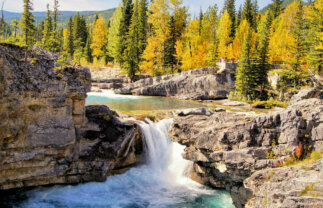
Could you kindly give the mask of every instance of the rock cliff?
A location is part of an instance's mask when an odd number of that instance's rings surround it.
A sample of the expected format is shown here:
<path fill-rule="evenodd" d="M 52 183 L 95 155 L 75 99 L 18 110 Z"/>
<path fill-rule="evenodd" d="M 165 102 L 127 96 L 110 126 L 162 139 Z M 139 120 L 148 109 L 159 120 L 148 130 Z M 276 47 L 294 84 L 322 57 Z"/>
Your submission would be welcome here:
<path fill-rule="evenodd" d="M 220 112 L 212 114 L 196 115 L 180 115 L 175 118 L 170 131 L 170 135 L 173 140 L 187 146 L 184 157 L 189 160 L 194 161 L 194 178 L 199 181 L 216 188 L 226 188 L 231 194 L 234 202 L 237 207 L 243 207 L 249 199 L 254 198 L 256 202 L 261 194 L 256 188 L 251 188 L 243 184 L 246 179 L 264 169 L 276 167 L 288 157 L 294 156 L 296 147 L 302 144 L 302 150 L 308 149 L 322 151 L 323 149 L 323 102 L 321 98 L 322 90 L 309 90 L 309 93 L 302 92 L 296 96 L 292 100 L 290 107 L 280 111 L 254 117 L 228 112 Z M 268 207 L 275 207 L 270 205 L 274 203 L 268 201 Z M 255 205 L 250 207 L 258 207 L 259 203 Z M 321 176 L 318 182 L 323 180 Z M 251 184 L 251 178 L 247 184 Z"/>
<path fill-rule="evenodd" d="M 222 70 L 222 72 L 218 72 L 216 69 L 208 68 L 198 69 L 175 74 L 143 79 L 133 83 L 126 85 L 126 87 L 117 90 L 114 92 L 121 94 L 131 94 L 151 96 L 158 96 L 173 97 L 181 99 L 206 100 L 224 99 L 228 96 L 229 92 L 234 90 L 234 75 L 232 71 Z"/>
<path fill-rule="evenodd" d="M 103 181 L 113 171 L 135 163 L 137 154 L 140 150 L 140 132 L 135 124 L 121 122 L 117 117 L 116 113 L 103 106 L 90 106 L 85 108 L 86 93 L 90 90 L 91 82 L 91 76 L 88 68 L 76 67 L 68 67 L 61 70 L 55 69 L 55 63 L 57 59 L 57 55 L 46 52 L 39 48 L 35 48 L 27 51 L 17 46 L 5 44 L 0 44 L 0 184 L 0 190 L 7 190 L 16 188 L 55 184 L 70 184 L 91 181 Z"/>

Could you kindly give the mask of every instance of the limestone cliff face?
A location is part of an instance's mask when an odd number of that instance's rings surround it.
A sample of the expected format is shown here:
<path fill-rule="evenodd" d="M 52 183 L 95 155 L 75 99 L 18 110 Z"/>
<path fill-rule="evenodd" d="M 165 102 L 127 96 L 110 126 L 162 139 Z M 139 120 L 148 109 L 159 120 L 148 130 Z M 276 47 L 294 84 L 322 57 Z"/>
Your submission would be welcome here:
<path fill-rule="evenodd" d="M 223 99 L 227 97 L 230 91 L 234 91 L 234 78 L 233 69 L 229 70 L 230 71 L 224 70 L 220 72 L 215 69 L 211 68 L 206 68 L 202 69 L 198 69 L 175 74 L 143 79 L 138 81 L 134 83 L 130 83 L 123 88 L 115 91 L 116 93 L 123 94 L 131 94 L 151 96 L 160 96 L 173 97 L 181 99 L 206 100 Z"/>
<path fill-rule="evenodd" d="M 294 98 L 289 108 L 266 115 L 261 115 L 254 117 L 250 117 L 245 115 L 227 112 L 221 112 L 212 114 L 179 116 L 175 118 L 169 134 L 173 140 L 187 146 L 184 157 L 189 160 L 194 161 L 194 165 L 195 177 L 200 181 L 216 188 L 225 188 L 230 192 L 237 207 L 243 207 L 249 199 L 254 197 L 253 191 L 259 190 L 247 188 L 243 184 L 245 180 L 258 171 L 269 168 L 273 168 L 287 157 L 294 155 L 296 147 L 301 143 L 304 149 L 313 148 L 319 151 L 323 151 L 323 110 L 322 91 L 316 89 L 314 93 L 307 93 L 301 92 L 298 97 L 302 99 Z M 254 195 L 261 196 L 260 192 Z M 273 204 L 268 201 L 268 205 Z M 249 180 L 248 184 L 253 183 Z M 259 201 L 256 197 L 255 201 Z"/>
<path fill-rule="evenodd" d="M 125 124 L 116 119 L 116 114 L 105 107 L 98 106 L 85 109 L 85 103 L 86 93 L 90 90 L 91 82 L 91 76 L 88 68 L 76 67 L 69 67 L 63 70 L 54 69 L 57 55 L 46 52 L 39 48 L 35 48 L 27 52 L 27 61 L 25 61 L 25 50 L 16 46 L 0 44 L 0 190 L 42 185 L 55 184 L 76 183 L 90 181 L 102 181 L 114 169 L 125 166 L 135 162 L 134 150 L 135 140 L 140 134 L 134 124 Z M 108 126 L 109 131 L 105 130 Z M 101 113 L 92 113 L 98 111 Z"/>

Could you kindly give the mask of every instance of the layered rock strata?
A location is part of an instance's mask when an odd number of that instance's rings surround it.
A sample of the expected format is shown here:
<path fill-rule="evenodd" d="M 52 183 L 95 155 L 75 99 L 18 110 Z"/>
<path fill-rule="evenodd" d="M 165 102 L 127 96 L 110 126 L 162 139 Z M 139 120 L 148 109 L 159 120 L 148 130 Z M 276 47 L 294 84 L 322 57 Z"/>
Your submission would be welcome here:
<path fill-rule="evenodd" d="M 223 99 L 227 97 L 230 91 L 234 91 L 234 74 L 232 70 L 228 71 L 224 69 L 221 73 L 217 70 L 212 68 L 206 68 L 202 69 L 198 69 L 175 74 L 143 79 L 133 83 L 126 85 L 126 87 L 117 90 L 114 92 L 121 94 L 132 94 L 150 96 L 158 96 L 173 97 L 181 99 L 206 100 L 210 100 Z"/>
<path fill-rule="evenodd" d="M 244 181 L 253 174 L 264 169 L 278 167 L 287 157 L 291 157 L 295 155 L 295 150 L 301 143 L 303 154 L 307 149 L 319 151 L 323 151 L 323 102 L 320 96 L 322 90 L 312 90 L 311 94 L 303 92 L 296 96 L 303 98 L 299 100 L 295 97 L 288 108 L 280 111 L 254 117 L 228 112 L 220 112 L 212 114 L 208 113 L 201 115 L 181 114 L 175 118 L 170 131 L 170 135 L 172 140 L 187 146 L 183 157 L 194 162 L 195 179 L 216 188 L 226 188 L 231 194 L 234 202 L 237 207 L 244 207 L 248 200 L 255 197 L 257 202 L 258 189 L 252 189 L 244 185 Z"/>
<path fill-rule="evenodd" d="M 103 106 L 90 106 L 85 108 L 86 93 L 91 89 L 91 76 L 88 69 L 80 67 L 55 68 L 55 63 L 57 59 L 57 55 L 46 52 L 39 48 L 35 48 L 27 51 L 23 48 L 14 45 L 0 44 L 0 190 L 6 190 L 24 187 L 30 187 L 42 185 L 61 184 L 72 184 L 90 181 L 102 181 L 115 170 L 127 167 L 136 162 L 136 153 L 141 151 L 140 139 L 141 135 L 136 124 L 121 122 L 117 117 L 116 113 Z"/>

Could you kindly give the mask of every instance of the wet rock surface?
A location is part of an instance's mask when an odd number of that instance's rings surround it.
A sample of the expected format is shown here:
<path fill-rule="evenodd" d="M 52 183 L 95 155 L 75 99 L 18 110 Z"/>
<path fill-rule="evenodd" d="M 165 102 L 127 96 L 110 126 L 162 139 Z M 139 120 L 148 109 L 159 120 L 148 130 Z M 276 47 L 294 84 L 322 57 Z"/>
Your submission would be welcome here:
<path fill-rule="evenodd" d="M 197 115 L 177 116 L 174 120 L 170 132 L 171 139 L 187 146 L 183 157 L 194 162 L 195 179 L 216 188 L 225 188 L 230 192 L 234 202 L 237 207 L 242 207 L 246 205 L 247 201 L 253 198 L 257 201 L 259 193 L 254 194 L 257 190 L 249 188 L 243 185 L 244 181 L 252 175 L 259 171 L 270 168 L 274 168 L 288 157 L 294 156 L 296 147 L 301 143 L 304 149 L 310 147 L 318 151 L 322 151 L 323 134 L 323 102 L 320 96 L 306 96 L 309 99 L 303 99 L 296 102 L 291 102 L 290 107 L 277 112 L 251 117 L 241 114 L 226 112 L 220 112 L 209 115 Z M 273 207 L 269 201 L 267 207 Z"/>
<path fill-rule="evenodd" d="M 90 106 L 85 108 L 86 93 L 91 89 L 91 77 L 89 69 L 81 67 L 68 67 L 64 69 L 55 69 L 55 63 L 57 55 L 44 51 L 40 48 L 35 48 L 27 51 L 27 61 L 25 61 L 25 49 L 14 45 L 0 44 L 0 186 L 0 190 L 6 190 L 24 187 L 30 187 L 42 185 L 63 184 L 73 184 L 91 181 L 104 181 L 112 171 L 123 168 L 136 163 L 136 154 L 141 151 L 140 140 L 141 136 L 136 125 L 118 120 L 116 113 L 103 106 Z"/>

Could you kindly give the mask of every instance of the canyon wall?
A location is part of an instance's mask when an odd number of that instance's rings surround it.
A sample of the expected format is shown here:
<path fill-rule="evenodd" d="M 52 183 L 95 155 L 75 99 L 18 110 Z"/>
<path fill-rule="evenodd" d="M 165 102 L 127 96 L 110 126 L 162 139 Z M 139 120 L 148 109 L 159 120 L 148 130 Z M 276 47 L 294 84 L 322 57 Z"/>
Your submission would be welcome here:
<path fill-rule="evenodd" d="M 26 50 L 17 46 L 6 44 L 0 44 L 0 190 L 5 190 L 23 187 L 57 184 L 71 184 L 90 181 L 104 181 L 108 175 L 115 171 L 136 163 L 136 155 L 140 150 L 141 137 L 138 127 L 134 124 L 122 122 L 118 119 L 116 113 L 103 106 L 90 106 L 85 108 L 86 93 L 91 89 L 91 75 L 89 69 L 81 67 L 54 68 L 58 56 L 36 47 L 31 50 Z"/>

